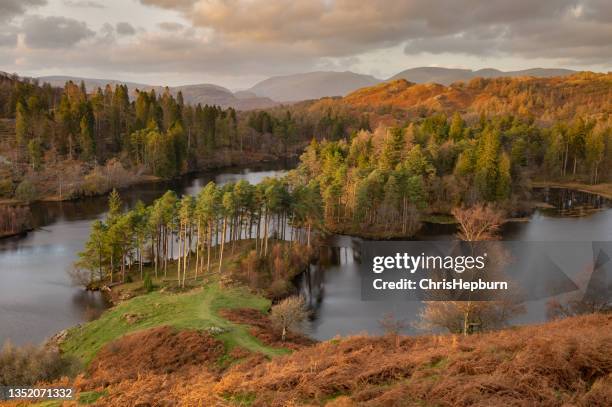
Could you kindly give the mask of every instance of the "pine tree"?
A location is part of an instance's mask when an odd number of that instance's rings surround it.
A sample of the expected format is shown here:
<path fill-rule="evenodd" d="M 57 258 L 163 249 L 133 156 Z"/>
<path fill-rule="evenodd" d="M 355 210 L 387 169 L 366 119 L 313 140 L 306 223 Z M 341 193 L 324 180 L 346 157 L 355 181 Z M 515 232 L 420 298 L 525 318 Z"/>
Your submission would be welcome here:
<path fill-rule="evenodd" d="M 510 197 L 511 189 L 511 165 L 509 157 L 506 153 L 502 153 L 499 160 L 498 171 L 498 178 L 496 188 L 496 198 L 498 201 L 502 201 Z"/>
<path fill-rule="evenodd" d="M 452 117 L 449 132 L 449 136 L 451 140 L 459 141 L 463 138 L 464 132 L 464 128 L 465 124 L 461 116 L 458 112 L 455 112 Z"/>
<path fill-rule="evenodd" d="M 29 161 L 31 165 L 33 170 L 39 170 L 42 164 L 43 153 L 41 144 L 38 139 L 31 139 L 28 144 L 28 151 Z"/>
<path fill-rule="evenodd" d="M 109 208 L 107 216 L 107 221 L 110 225 L 115 222 L 120 215 L 122 211 L 123 205 L 121 198 L 117 190 L 113 189 L 109 195 L 108 202 L 108 208 Z"/>
<path fill-rule="evenodd" d="M 393 128 L 388 130 L 387 136 L 384 144 L 379 166 L 381 170 L 388 171 L 393 170 L 400 161 L 404 145 L 404 133 L 402 129 L 398 128 Z"/>

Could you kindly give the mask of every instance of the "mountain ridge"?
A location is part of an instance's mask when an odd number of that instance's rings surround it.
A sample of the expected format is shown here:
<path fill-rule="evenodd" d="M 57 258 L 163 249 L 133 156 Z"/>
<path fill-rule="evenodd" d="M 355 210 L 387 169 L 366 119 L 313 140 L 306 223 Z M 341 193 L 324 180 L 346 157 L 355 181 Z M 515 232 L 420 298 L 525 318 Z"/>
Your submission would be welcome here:
<path fill-rule="evenodd" d="M 466 82 L 455 82 L 449 86 L 435 83 L 416 83 L 401 79 L 381 83 L 371 87 L 359 89 L 342 98 L 323 98 L 314 102 L 304 102 L 300 107 L 310 112 L 336 112 L 336 114 L 368 115 L 373 125 L 381 122 L 391 124 L 403 120 L 439 113 L 452 115 L 455 111 L 476 119 L 481 114 L 494 115 L 507 114 L 533 118 L 542 123 L 552 123 L 557 120 L 570 120 L 578 116 L 585 118 L 605 118 L 612 113 L 611 97 L 612 93 L 612 73 L 579 72 L 569 76 L 544 78 L 520 76 L 520 77 L 474 78 Z"/>
<path fill-rule="evenodd" d="M 268 98 L 258 96 L 253 94 L 246 96 L 242 93 L 238 96 L 227 88 L 215 84 L 205 83 L 200 84 L 186 85 L 167 87 L 174 96 L 181 91 L 186 102 L 191 104 L 214 105 L 218 105 L 224 108 L 232 107 L 238 110 L 264 109 L 278 105 L 278 103 Z M 108 83 L 112 86 L 119 84 L 127 85 L 130 94 L 133 95 L 137 89 L 141 91 L 147 91 L 155 90 L 155 92 L 160 93 L 164 91 L 167 86 L 155 85 L 109 79 L 104 79 L 80 77 L 60 75 L 54 76 L 45 76 L 37 78 L 41 81 L 46 82 L 54 86 L 62 87 L 70 80 L 78 84 L 83 81 L 88 91 L 91 91 L 97 88 L 104 88 Z"/>
<path fill-rule="evenodd" d="M 370 75 L 361 74 L 350 71 L 317 71 L 275 76 L 265 79 L 246 89 L 234 92 L 224 87 L 215 84 L 205 83 L 167 87 L 175 96 L 180 89 L 186 102 L 219 105 L 225 108 L 232 107 L 241 110 L 266 109 L 285 103 L 319 99 L 326 97 L 344 97 L 358 90 L 401 79 L 417 84 L 434 83 L 447 86 L 455 82 L 462 81 L 466 82 L 476 78 L 522 77 L 527 76 L 539 78 L 573 75 L 578 71 L 560 68 L 534 68 L 512 71 L 503 71 L 493 68 L 483 68 L 478 70 L 440 67 L 417 67 L 404 70 L 386 79 L 380 79 Z M 126 84 L 132 94 L 136 89 L 149 91 L 164 92 L 165 86 L 109 79 L 100 79 L 61 75 L 39 77 L 38 79 L 49 83 L 54 86 L 63 86 L 69 79 L 77 83 L 83 80 L 88 90 L 109 85 Z"/>
<path fill-rule="evenodd" d="M 478 77 L 488 78 L 507 77 L 521 77 L 523 76 L 546 77 L 567 76 L 578 72 L 573 70 L 560 68 L 533 68 L 511 71 L 504 71 L 493 68 L 483 68 L 478 70 L 466 69 L 458 69 L 438 67 L 419 67 L 415 68 L 409 68 L 394 75 L 387 80 L 405 79 L 414 83 L 425 83 L 432 82 L 447 85 L 457 81 L 466 81 Z"/>
<path fill-rule="evenodd" d="M 374 85 L 381 82 L 381 80 L 370 75 L 365 75 L 347 71 L 340 72 L 334 71 L 315 71 L 311 72 L 301 73 L 271 77 L 259 82 L 248 90 L 260 96 L 264 96 L 280 102 L 291 102 L 303 100 L 316 99 L 329 96 L 344 96 L 354 90 L 364 87 Z"/>

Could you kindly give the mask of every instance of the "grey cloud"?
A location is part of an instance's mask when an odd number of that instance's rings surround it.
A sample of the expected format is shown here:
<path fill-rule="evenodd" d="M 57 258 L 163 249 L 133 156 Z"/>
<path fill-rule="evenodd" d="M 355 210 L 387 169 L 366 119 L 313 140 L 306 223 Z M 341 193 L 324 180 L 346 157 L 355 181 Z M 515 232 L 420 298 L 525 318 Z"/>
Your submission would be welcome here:
<path fill-rule="evenodd" d="M 119 35 L 127 35 L 125 36 L 133 35 L 137 32 L 136 31 L 132 25 L 127 22 L 120 22 L 116 24 L 116 30 Z"/>
<path fill-rule="evenodd" d="M 24 14 L 28 8 L 45 5 L 47 0 L 2 0 L 0 3 L 0 22 L 5 21 L 10 21 L 14 17 L 18 15 Z"/>
<path fill-rule="evenodd" d="M 58 52 L 53 49 L 36 49 L 22 56 L 16 49 L 9 53 L 0 54 L 0 63 L 4 60 L 9 61 L 21 56 L 20 70 L 36 70 L 43 66 L 48 69 L 64 69 L 95 68 L 101 71 L 111 71 L 119 69 L 123 72 L 138 73 L 161 73 L 172 72 L 173 74 L 201 72 L 213 75 L 238 77 L 244 75 L 271 75 L 300 70 L 309 70 L 315 67 L 312 55 L 306 55 L 300 50 L 290 46 L 263 46 L 256 49 L 250 46 L 221 44 L 217 41 L 206 41 L 194 36 L 186 36 L 185 31 L 180 34 L 143 32 L 137 34 L 130 43 L 111 42 L 109 37 L 98 36 L 87 42 Z M 99 52 L 102 47 L 106 52 Z"/>
<path fill-rule="evenodd" d="M 157 25 L 162 29 L 162 30 L 170 32 L 174 32 L 182 30 L 184 27 L 182 24 L 174 22 L 162 22 Z"/>
<path fill-rule="evenodd" d="M 169 9 L 180 9 L 184 10 L 188 9 L 195 4 L 198 0 L 140 0 L 141 3 L 145 5 L 155 6 L 157 7 Z"/>
<path fill-rule="evenodd" d="M 87 27 L 85 23 L 77 20 L 64 17 L 52 16 L 47 17 L 37 16 L 28 16 L 23 20 L 22 30 L 25 35 L 25 41 L 28 46 L 32 48 L 49 48 L 53 49 L 70 47 L 87 38 L 93 37 L 95 33 Z"/>
<path fill-rule="evenodd" d="M 0 32 L 0 47 L 12 47 L 16 46 L 17 42 L 17 35 L 16 30 L 8 30 L 4 32 Z"/>
<path fill-rule="evenodd" d="M 80 8 L 96 8 L 101 9 L 106 8 L 104 7 L 106 6 L 101 3 L 94 1 L 80 1 L 68 0 L 64 0 L 64 4 L 69 7 Z"/>
<path fill-rule="evenodd" d="M 33 48 L 26 53 L 6 47 L 0 50 L 0 60 L 13 61 L 19 59 L 19 69 L 75 69 L 84 68 L 122 72 L 190 74 L 202 72 L 218 76 L 272 75 L 317 69 L 345 69 L 347 65 L 358 64 L 362 53 L 394 46 L 404 47 L 406 53 L 445 53 L 481 56 L 510 55 L 518 59 L 543 58 L 574 65 L 608 65 L 612 59 L 612 23 L 611 2 L 602 0 L 490 0 L 486 2 L 478 0 L 426 0 L 398 1 L 372 0 L 358 4 L 352 0 L 140 0 L 142 4 L 178 11 L 188 23 L 162 22 L 157 32 L 137 30 L 128 41 L 119 41 L 120 28 L 105 24 L 96 36 L 84 23 L 59 17 L 25 17 L 23 27 L 26 44 Z M 7 35 L 4 42 L 12 42 L 14 37 Z"/>
<path fill-rule="evenodd" d="M 353 0 L 320 0 L 302 1 L 280 0 L 139 0 L 144 4 L 179 11 L 196 26 L 212 30 L 226 42 L 249 44 L 257 48 L 264 44 L 291 45 L 319 58 L 352 56 L 379 48 L 405 44 L 406 53 L 428 52 L 433 53 L 447 52 L 473 55 L 512 54 L 519 56 L 532 56 L 532 47 L 539 47 L 539 57 L 557 58 L 563 48 L 566 57 L 579 64 L 586 55 L 604 62 L 612 58 L 608 48 L 612 19 L 612 2 L 608 0 L 489 0 L 485 2 L 478 0 L 417 0 L 403 1 L 373 0 L 357 3 Z"/>

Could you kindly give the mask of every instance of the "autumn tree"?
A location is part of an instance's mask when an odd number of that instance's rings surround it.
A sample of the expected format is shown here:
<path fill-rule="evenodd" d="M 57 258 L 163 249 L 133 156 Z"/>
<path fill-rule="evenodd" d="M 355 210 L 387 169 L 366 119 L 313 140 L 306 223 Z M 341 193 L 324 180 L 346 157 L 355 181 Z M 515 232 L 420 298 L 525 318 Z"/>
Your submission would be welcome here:
<path fill-rule="evenodd" d="M 383 318 L 379 320 L 379 324 L 382 329 L 386 335 L 392 338 L 396 348 L 399 348 L 400 342 L 400 335 L 402 331 L 408 326 L 405 320 L 398 319 L 391 313 L 386 313 Z"/>
<path fill-rule="evenodd" d="M 285 341 L 286 337 L 288 331 L 296 328 L 303 321 L 309 316 L 303 298 L 294 296 L 284 299 L 272 307 L 270 318 L 272 323 L 275 328 L 281 331 L 281 335 L 282 341 Z"/>
<path fill-rule="evenodd" d="M 477 301 L 469 299 L 462 301 L 454 301 L 438 300 L 426 301 L 425 306 L 421 312 L 417 326 L 423 329 L 445 328 L 450 332 L 466 335 L 473 333 L 476 329 L 482 331 L 503 327 L 511 317 L 524 312 L 524 308 L 520 303 L 518 297 L 509 295 L 494 301 Z M 466 242 L 471 246 L 476 242 L 495 240 L 499 238 L 498 233 L 503 221 L 503 213 L 489 205 L 477 205 L 470 208 L 457 208 L 453 210 L 453 214 L 457 220 L 459 230 L 457 234 L 458 239 Z M 505 252 L 498 245 L 489 249 L 496 252 L 495 258 L 496 264 L 490 264 L 487 269 L 487 274 L 501 273 L 505 263 Z"/>
<path fill-rule="evenodd" d="M 502 212 L 489 205 L 478 204 L 468 208 L 455 208 L 452 213 L 458 223 L 458 227 L 457 238 L 463 241 L 468 241 L 472 242 L 479 241 L 494 240 L 498 238 L 498 233 L 504 221 L 504 216 Z"/>

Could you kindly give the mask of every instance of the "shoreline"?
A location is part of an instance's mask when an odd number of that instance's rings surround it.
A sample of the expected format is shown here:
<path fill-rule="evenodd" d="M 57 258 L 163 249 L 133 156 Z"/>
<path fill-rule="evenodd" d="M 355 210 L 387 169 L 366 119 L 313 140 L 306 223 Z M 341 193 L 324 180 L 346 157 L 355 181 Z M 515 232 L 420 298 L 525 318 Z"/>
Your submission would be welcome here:
<path fill-rule="evenodd" d="M 167 179 L 162 178 L 152 175 L 143 175 L 133 181 L 121 186 L 116 186 L 104 192 L 86 195 L 60 197 L 57 195 L 50 195 L 44 196 L 39 199 L 29 202 L 20 201 L 13 198 L 9 199 L 0 199 L 0 206 L 25 206 L 30 208 L 32 204 L 42 203 L 63 202 L 68 202 L 106 196 L 114 189 L 120 192 L 138 186 L 149 185 L 159 183 L 172 182 L 200 173 L 211 171 L 217 171 L 237 167 L 270 163 L 279 162 L 283 160 L 290 160 L 298 156 L 294 154 L 290 154 L 286 156 L 279 156 L 268 154 L 263 154 L 251 159 L 242 157 L 235 161 L 233 156 L 226 160 L 221 160 L 194 170 L 187 171 L 173 178 Z M 24 236 L 37 228 L 30 228 L 26 230 L 4 234 L 0 234 L 0 240 L 18 236 Z"/>
<path fill-rule="evenodd" d="M 175 181 L 187 176 L 203 172 L 220 170 L 233 167 L 270 163 L 283 160 L 297 158 L 299 154 L 294 153 L 282 156 L 264 153 L 260 153 L 253 157 L 249 158 L 249 155 L 241 155 L 241 152 L 231 152 L 227 154 L 231 157 L 215 161 L 212 160 L 207 164 L 192 170 L 186 171 L 172 178 L 163 178 L 150 174 L 138 175 L 136 179 L 121 186 L 115 186 L 108 191 L 92 194 L 61 197 L 57 195 L 46 195 L 30 202 L 21 201 L 14 198 L 6 198 L 0 199 L 0 206 L 24 205 L 28 206 L 34 203 L 47 202 L 64 202 L 73 201 L 85 198 L 104 196 L 108 194 L 113 188 L 119 191 L 127 189 L 135 186 L 165 182 L 170 182 Z"/>
<path fill-rule="evenodd" d="M 585 183 L 568 181 L 567 182 L 559 181 L 531 181 L 531 188 L 542 188 L 565 189 L 569 189 L 592 194 L 599 195 L 607 199 L 612 199 L 612 183 L 586 184 Z"/>
<path fill-rule="evenodd" d="M 27 235 L 30 232 L 34 230 L 34 228 L 30 228 L 28 229 L 14 232 L 0 233 L 0 240 L 2 239 L 6 239 L 14 237 L 23 236 Z"/>

